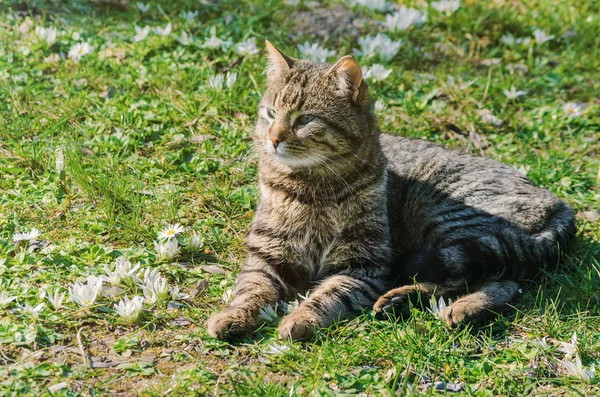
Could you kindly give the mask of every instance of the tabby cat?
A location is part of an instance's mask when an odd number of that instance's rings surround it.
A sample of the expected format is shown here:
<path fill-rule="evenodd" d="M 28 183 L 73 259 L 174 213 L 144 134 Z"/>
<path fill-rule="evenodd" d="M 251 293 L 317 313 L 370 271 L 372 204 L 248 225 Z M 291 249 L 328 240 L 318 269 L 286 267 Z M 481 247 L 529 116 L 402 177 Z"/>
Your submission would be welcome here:
<path fill-rule="evenodd" d="M 312 289 L 311 295 L 279 323 L 280 337 L 296 339 L 309 339 L 318 328 L 325 327 L 353 312 L 372 307 L 376 313 L 408 314 L 410 305 L 431 296 L 460 297 L 442 313 L 445 320 L 451 327 L 491 309 L 500 309 L 521 294 L 520 282 L 534 277 L 543 266 L 557 263 L 559 247 L 565 247 L 575 235 L 574 216 L 569 206 L 547 191 L 538 188 L 513 168 L 490 159 L 470 156 L 424 141 L 379 133 L 371 107 L 371 100 L 358 63 L 352 56 L 345 56 L 333 65 L 289 58 L 267 41 L 269 60 L 267 89 L 261 101 L 255 133 L 255 143 L 259 152 L 259 186 L 261 198 L 247 242 L 248 258 L 239 275 L 231 304 L 210 318 L 207 324 L 209 335 L 222 339 L 248 335 L 258 327 L 257 315 L 263 306 L 294 297 L 297 293 Z"/>

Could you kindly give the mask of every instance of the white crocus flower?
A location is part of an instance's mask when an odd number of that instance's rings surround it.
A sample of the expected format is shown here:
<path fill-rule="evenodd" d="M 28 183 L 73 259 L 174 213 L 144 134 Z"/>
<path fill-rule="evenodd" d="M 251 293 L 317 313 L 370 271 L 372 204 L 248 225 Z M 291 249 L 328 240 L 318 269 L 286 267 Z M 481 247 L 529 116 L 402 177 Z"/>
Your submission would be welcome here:
<path fill-rule="evenodd" d="M 143 13 L 146 13 L 150 8 L 150 4 L 141 2 L 137 2 L 137 6 L 139 10 Z"/>
<path fill-rule="evenodd" d="M 277 343 L 273 342 L 273 343 L 269 344 L 267 349 L 263 352 L 266 354 L 270 354 L 274 355 L 285 354 L 290 350 L 290 347 L 285 345 L 281 345 Z"/>
<path fill-rule="evenodd" d="M 165 37 L 171 34 L 172 30 L 172 24 L 169 22 L 164 28 L 158 27 L 153 28 L 152 31 L 157 35 Z"/>
<path fill-rule="evenodd" d="M 538 29 L 534 31 L 534 38 L 536 43 L 541 45 L 542 44 L 553 39 L 556 36 L 551 35 L 547 35 L 544 31 Z"/>
<path fill-rule="evenodd" d="M 177 237 L 179 235 L 185 231 L 184 227 L 178 223 L 172 225 L 168 225 L 164 228 L 158 233 L 158 240 L 165 240 Z"/>
<path fill-rule="evenodd" d="M 279 304 L 282 308 L 282 309 L 285 314 L 289 314 L 294 310 L 298 308 L 299 304 L 298 300 L 296 299 L 290 302 L 280 301 Z"/>
<path fill-rule="evenodd" d="M 384 111 L 385 110 L 387 105 L 386 104 L 383 100 L 379 99 L 375 102 L 374 107 L 375 111 L 379 113 Z"/>
<path fill-rule="evenodd" d="M 63 306 L 63 302 L 66 295 L 66 292 L 64 292 L 60 293 L 60 288 L 56 288 L 53 294 L 49 294 L 51 293 L 49 292 L 46 293 L 46 298 L 51 304 L 54 309 L 54 310 L 58 310 L 62 308 Z"/>
<path fill-rule="evenodd" d="M 516 99 L 517 97 L 526 95 L 526 91 L 524 90 L 519 90 L 517 91 L 513 84 L 510 90 L 503 90 L 503 91 L 505 95 L 508 99 Z"/>
<path fill-rule="evenodd" d="M 69 288 L 70 299 L 81 307 L 88 308 L 94 304 L 102 288 L 102 284 L 103 280 L 102 277 L 96 277 L 91 275 L 86 278 L 86 283 L 84 284 L 81 280 L 77 280 L 74 285 Z"/>
<path fill-rule="evenodd" d="M 23 306 L 20 306 L 20 308 L 24 313 L 28 313 L 29 314 L 33 317 L 37 319 L 39 318 L 39 314 L 43 309 L 45 305 L 45 303 L 41 303 L 35 306 L 32 306 L 28 303 Z"/>
<path fill-rule="evenodd" d="M 62 146 L 58 146 L 55 151 L 56 155 L 55 164 L 57 174 L 59 175 L 64 171 L 65 167 L 65 160 L 63 148 Z"/>
<path fill-rule="evenodd" d="M 138 322 L 142 313 L 144 298 L 136 296 L 130 299 L 126 296 L 115 305 L 114 306 L 116 312 L 126 321 L 130 323 L 134 323 Z"/>
<path fill-rule="evenodd" d="M 123 256 L 120 256 L 115 263 L 115 270 L 111 271 L 108 266 L 105 265 L 104 268 L 107 275 L 107 280 L 113 284 L 117 285 L 123 281 L 125 283 L 133 281 L 137 281 L 136 273 L 140 267 L 140 263 L 133 264 Z"/>
<path fill-rule="evenodd" d="M 558 351 L 565 353 L 566 357 L 566 358 L 570 358 L 572 356 L 577 355 L 577 334 L 575 331 L 572 336 L 571 341 L 570 343 L 566 342 L 561 342 L 560 341 L 561 345 L 558 349 Z"/>
<path fill-rule="evenodd" d="M 222 294 L 221 299 L 225 304 L 230 305 L 234 298 L 234 295 L 232 289 L 228 289 Z"/>
<path fill-rule="evenodd" d="M 150 32 L 150 28 L 147 24 L 146 26 L 142 28 L 138 26 L 134 26 L 136 34 L 133 39 L 135 43 L 143 40 L 146 39 Z"/>
<path fill-rule="evenodd" d="M 1 293 L 0 291 L 0 306 L 6 306 L 11 302 L 17 299 L 17 296 L 9 296 L 7 292 L 6 291 L 2 291 Z"/>
<path fill-rule="evenodd" d="M 24 241 L 36 240 L 36 239 L 41 233 L 41 231 L 35 228 L 32 228 L 30 232 L 25 232 L 15 233 L 13 237 L 13 241 L 15 242 Z"/>
<path fill-rule="evenodd" d="M 358 43 L 362 48 L 359 50 L 354 50 L 357 54 L 368 58 L 378 56 L 384 62 L 389 62 L 399 51 L 401 44 L 401 40 L 394 41 L 386 35 L 382 33 L 379 33 L 375 36 L 368 35 L 358 39 Z"/>
<path fill-rule="evenodd" d="M 225 85 L 230 89 L 234 86 L 237 80 L 238 74 L 235 72 L 227 72 L 227 74 L 225 80 Z"/>
<path fill-rule="evenodd" d="M 460 6 L 460 0 L 439 0 L 441 1 L 432 2 L 431 5 L 433 8 L 440 12 L 450 14 L 456 11 Z"/>
<path fill-rule="evenodd" d="M 174 259 L 178 255 L 180 250 L 178 240 L 176 239 L 170 239 L 165 242 L 154 242 L 154 247 L 157 253 L 157 258 L 160 260 L 166 261 Z"/>
<path fill-rule="evenodd" d="M 163 301 L 168 300 L 170 292 L 169 286 L 167 280 L 159 275 L 157 269 L 150 270 L 146 269 L 143 273 L 143 277 L 141 286 L 145 289 L 149 289 L 153 290 L 155 295 L 158 300 Z M 144 292 L 144 294 L 147 298 L 151 298 L 151 294 L 148 290 L 148 293 Z"/>
<path fill-rule="evenodd" d="M 388 10 L 389 6 L 386 1 L 387 0 L 349 0 L 350 4 L 354 5 L 358 5 L 369 9 L 375 11 L 383 11 Z"/>
<path fill-rule="evenodd" d="M 203 239 L 201 235 L 195 232 L 188 238 L 187 246 L 186 244 L 186 249 L 190 252 L 196 252 L 200 250 L 204 244 Z"/>
<path fill-rule="evenodd" d="M 382 81 L 386 79 L 391 73 L 393 69 L 385 69 L 384 65 L 375 64 L 370 67 L 363 67 L 363 77 L 365 80 L 371 78 L 376 81 Z"/>
<path fill-rule="evenodd" d="M 35 31 L 36 35 L 42 40 L 46 42 L 48 46 L 52 46 L 56 41 L 57 33 L 58 33 L 57 29 L 53 28 L 46 28 L 39 26 L 35 28 Z"/>
<path fill-rule="evenodd" d="M 220 73 L 213 76 L 209 76 L 208 85 L 209 88 L 213 90 L 218 92 L 222 90 L 225 78 L 223 74 Z"/>
<path fill-rule="evenodd" d="M 259 310 L 258 318 L 270 323 L 273 322 L 279 318 L 279 317 L 277 313 L 278 304 L 276 303 L 274 307 L 270 304 L 268 304 L 263 307 Z"/>
<path fill-rule="evenodd" d="M 235 49 L 237 53 L 243 56 L 248 56 L 248 57 L 258 53 L 260 51 L 259 50 L 256 44 L 256 39 L 253 37 L 251 37 L 246 40 L 236 44 Z"/>
<path fill-rule="evenodd" d="M 215 49 L 219 47 L 221 47 L 223 51 L 226 51 L 228 47 L 232 44 L 232 40 L 223 40 L 213 34 L 208 40 L 206 40 L 202 46 L 202 48 L 211 49 Z"/>
<path fill-rule="evenodd" d="M 80 43 L 73 45 L 69 51 L 68 56 L 70 58 L 76 63 L 80 61 L 82 57 L 88 54 L 93 53 L 93 49 L 89 43 L 85 42 L 81 43 Z"/>
<path fill-rule="evenodd" d="M 184 11 L 180 14 L 181 18 L 185 20 L 187 24 L 191 24 L 199 14 L 199 12 L 197 11 Z"/>
<path fill-rule="evenodd" d="M 173 286 L 175 287 L 170 287 L 170 293 L 171 299 L 177 301 L 177 300 L 181 300 L 189 298 L 189 294 L 187 294 L 180 292 L 180 290 L 178 286 Z"/>
<path fill-rule="evenodd" d="M 393 32 L 398 31 L 402 31 L 408 29 L 412 25 L 419 26 L 426 22 L 427 18 L 427 13 L 417 10 L 413 8 L 408 8 L 405 6 L 401 6 L 399 10 L 395 13 L 386 15 L 385 25 L 387 29 Z"/>
<path fill-rule="evenodd" d="M 297 47 L 303 57 L 309 60 L 320 62 L 326 62 L 327 58 L 335 55 L 335 51 L 326 49 L 322 47 L 317 43 L 312 44 L 307 41 L 303 44 L 298 44 Z"/>
<path fill-rule="evenodd" d="M 157 302 L 158 298 L 157 294 L 151 286 L 143 286 L 142 289 L 144 297 L 144 302 L 147 304 L 151 305 Z"/>
<path fill-rule="evenodd" d="M 579 378 L 588 383 L 591 383 L 595 378 L 596 372 L 593 364 L 588 371 L 582 365 L 581 359 L 580 359 L 579 355 L 575 355 L 575 361 L 573 362 L 565 358 L 563 362 L 564 367 L 570 375 L 579 377 Z"/>
<path fill-rule="evenodd" d="M 446 308 L 453 304 L 452 298 L 448 300 L 448 305 L 446 305 L 446 303 L 443 297 L 440 297 L 438 301 L 435 297 L 431 297 L 433 298 L 430 298 L 430 308 L 428 308 L 428 311 L 437 317 L 442 318 L 443 318 L 443 314 Z"/>
<path fill-rule="evenodd" d="M 586 108 L 586 105 L 584 104 L 572 102 L 568 102 L 563 105 L 562 109 L 564 113 L 573 118 L 581 116 Z"/>

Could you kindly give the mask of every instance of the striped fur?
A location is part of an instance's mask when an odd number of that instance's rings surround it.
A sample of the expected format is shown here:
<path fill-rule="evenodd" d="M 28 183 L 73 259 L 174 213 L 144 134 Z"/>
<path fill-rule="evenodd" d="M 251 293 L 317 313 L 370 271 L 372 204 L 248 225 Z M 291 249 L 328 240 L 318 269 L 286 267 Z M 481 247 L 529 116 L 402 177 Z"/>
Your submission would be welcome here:
<path fill-rule="evenodd" d="M 537 188 L 512 168 L 490 159 L 466 155 L 426 142 L 379 133 L 371 110 L 367 85 L 362 81 L 358 64 L 351 57 L 344 57 L 334 66 L 289 58 L 268 44 L 270 59 L 267 89 L 261 102 L 254 141 L 259 153 L 259 186 L 261 198 L 248 240 L 248 260 L 240 272 L 231 304 L 208 320 L 208 334 L 223 339 L 247 335 L 257 328 L 257 313 L 263 307 L 312 288 L 311 294 L 298 308 L 280 321 L 280 336 L 296 339 L 309 339 L 317 328 L 325 327 L 355 311 L 373 306 L 376 313 L 405 313 L 417 296 L 444 295 L 462 296 L 443 313 L 448 324 L 454 325 L 492 309 L 499 309 L 519 295 L 519 281 L 533 278 L 541 268 L 557 261 L 559 248 L 567 245 L 575 233 L 573 213 L 568 206 L 546 190 Z"/>

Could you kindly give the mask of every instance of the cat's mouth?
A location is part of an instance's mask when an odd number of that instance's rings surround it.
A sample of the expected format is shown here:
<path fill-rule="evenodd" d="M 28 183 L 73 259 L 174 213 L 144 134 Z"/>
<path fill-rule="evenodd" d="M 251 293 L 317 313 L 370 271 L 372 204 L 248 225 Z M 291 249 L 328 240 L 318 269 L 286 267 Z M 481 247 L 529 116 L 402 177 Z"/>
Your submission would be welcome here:
<path fill-rule="evenodd" d="M 321 156 L 312 155 L 308 152 L 300 152 L 299 154 L 297 149 L 291 148 L 287 142 L 282 142 L 276 147 L 269 142 L 266 147 L 267 152 L 271 157 L 272 159 L 281 164 L 294 168 L 303 168 L 316 167 L 323 163 Z"/>

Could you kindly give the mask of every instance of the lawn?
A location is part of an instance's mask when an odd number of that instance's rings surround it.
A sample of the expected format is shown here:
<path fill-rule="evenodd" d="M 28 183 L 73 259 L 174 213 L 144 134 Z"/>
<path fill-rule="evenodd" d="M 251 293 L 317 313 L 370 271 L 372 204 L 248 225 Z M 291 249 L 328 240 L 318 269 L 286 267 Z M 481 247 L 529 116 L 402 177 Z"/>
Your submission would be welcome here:
<path fill-rule="evenodd" d="M 148 395 L 299 396 L 437 394 L 439 390 L 456 395 L 600 395 L 600 374 L 594 376 L 593 366 L 600 366 L 600 40 L 600 3 L 580 0 L 463 0 L 457 9 L 426 1 L 251 1 L 181 0 L 107 5 L 105 1 L 2 0 L 0 8 L 0 396 Z M 405 322 L 377 321 L 369 311 L 322 331 L 309 343 L 293 343 L 277 338 L 277 323 L 285 305 L 263 315 L 266 323 L 252 337 L 229 344 L 208 337 L 205 320 L 225 304 L 245 255 L 244 243 L 258 198 L 256 161 L 251 140 L 258 104 L 265 85 L 265 38 L 292 56 L 332 61 L 353 53 L 364 67 L 381 130 L 433 141 L 505 162 L 570 203 L 577 212 L 578 234 L 574 247 L 530 285 L 515 307 L 486 320 L 452 330 L 433 313 L 415 310 Z M 160 242 L 158 234 L 176 223 L 185 229 Z M 123 298 L 132 298 L 130 314 L 115 307 Z"/>

